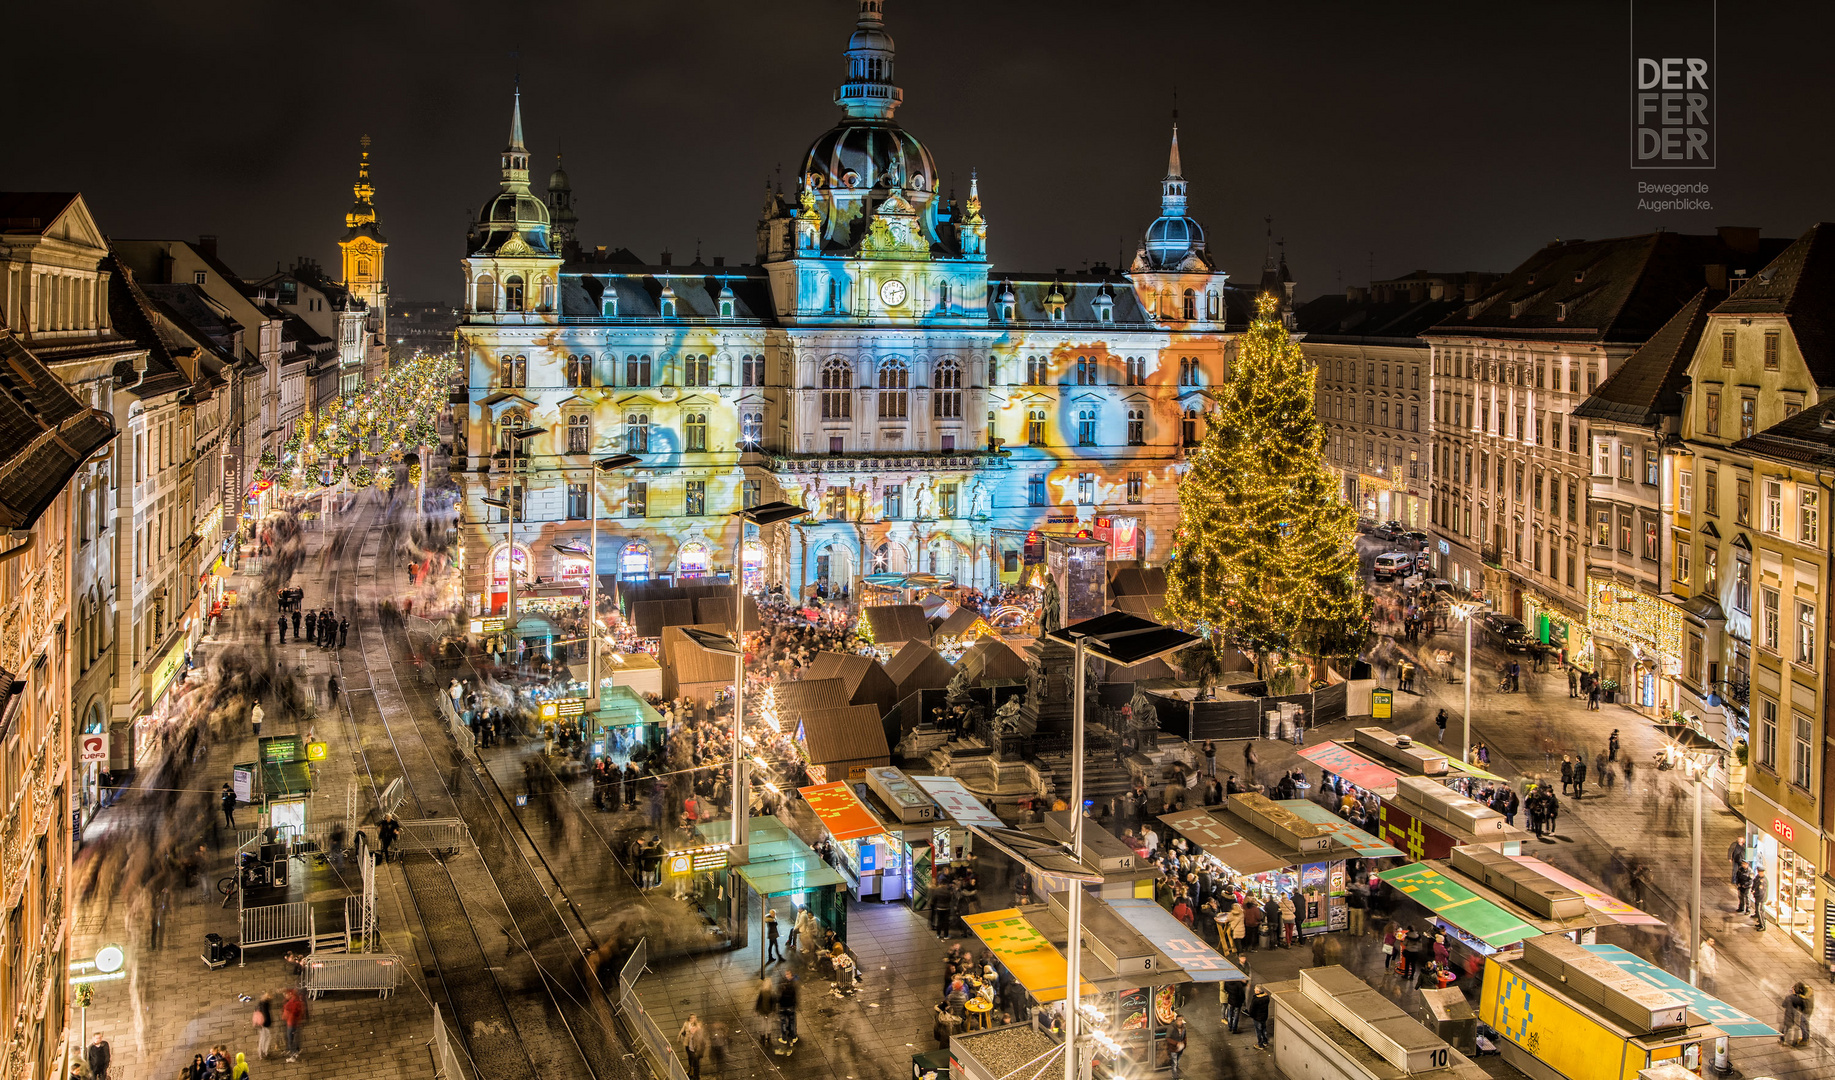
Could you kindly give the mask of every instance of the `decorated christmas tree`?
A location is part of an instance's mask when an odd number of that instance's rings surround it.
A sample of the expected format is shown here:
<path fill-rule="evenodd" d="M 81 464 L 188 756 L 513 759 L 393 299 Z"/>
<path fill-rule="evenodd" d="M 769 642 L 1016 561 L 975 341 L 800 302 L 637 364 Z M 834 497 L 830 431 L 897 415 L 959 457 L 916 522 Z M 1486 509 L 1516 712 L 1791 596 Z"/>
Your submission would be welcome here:
<path fill-rule="evenodd" d="M 1368 638 L 1370 603 L 1357 576 L 1354 508 L 1340 499 L 1322 460 L 1322 431 L 1313 408 L 1315 374 L 1277 316 L 1275 298 L 1265 294 L 1257 301 L 1257 315 L 1241 341 L 1227 381 L 1218 389 L 1205 436 L 1180 483 L 1180 523 L 1170 564 L 1163 620 L 1207 637 L 1215 649 L 1232 644 L 1254 653 L 1263 666 L 1272 654 L 1286 652 L 1318 658 L 1356 654 Z"/>

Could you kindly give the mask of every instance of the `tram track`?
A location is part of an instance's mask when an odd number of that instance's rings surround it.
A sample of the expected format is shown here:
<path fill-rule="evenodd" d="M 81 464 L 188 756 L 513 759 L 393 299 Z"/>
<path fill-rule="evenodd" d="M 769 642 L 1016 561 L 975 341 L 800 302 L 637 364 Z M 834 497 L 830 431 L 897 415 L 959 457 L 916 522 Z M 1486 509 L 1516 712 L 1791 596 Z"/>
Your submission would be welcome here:
<path fill-rule="evenodd" d="M 396 570 L 394 531 L 388 522 L 389 506 L 368 506 L 361 539 L 339 560 L 340 601 L 355 611 L 369 694 L 364 711 L 386 749 L 366 739 L 361 764 L 377 798 L 390 780 L 400 777 L 407 805 L 424 817 L 455 817 L 465 822 L 485 873 L 481 881 L 466 874 L 463 890 L 448 863 L 428 855 L 408 855 L 401 865 L 441 983 L 481 1077 L 585 1076 L 597 1080 L 629 1080 L 632 1057 L 621 1044 L 608 1001 L 585 972 L 585 951 L 543 888 L 482 779 L 439 722 L 429 691 L 401 683 L 395 673 L 412 660 L 404 628 L 384 626 L 373 614 L 366 617 L 354 586 L 367 567 L 380 583 Z M 502 939 L 479 936 L 494 924 Z M 491 892 L 480 899 L 476 893 L 487 884 Z"/>

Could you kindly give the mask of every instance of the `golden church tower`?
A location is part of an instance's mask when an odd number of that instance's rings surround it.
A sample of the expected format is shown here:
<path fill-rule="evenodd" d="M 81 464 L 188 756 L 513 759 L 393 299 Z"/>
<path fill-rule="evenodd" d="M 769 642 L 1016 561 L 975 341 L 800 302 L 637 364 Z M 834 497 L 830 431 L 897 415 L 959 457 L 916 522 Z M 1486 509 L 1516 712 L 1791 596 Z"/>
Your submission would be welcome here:
<path fill-rule="evenodd" d="M 378 339 L 386 341 L 388 289 L 384 269 L 387 240 L 379 230 L 377 213 L 373 203 L 374 188 L 370 181 L 369 136 L 361 137 L 362 150 L 358 177 L 353 189 L 355 201 L 346 217 L 347 231 L 339 245 L 342 253 L 342 284 L 352 296 L 366 304 L 370 312 L 369 329 Z"/>

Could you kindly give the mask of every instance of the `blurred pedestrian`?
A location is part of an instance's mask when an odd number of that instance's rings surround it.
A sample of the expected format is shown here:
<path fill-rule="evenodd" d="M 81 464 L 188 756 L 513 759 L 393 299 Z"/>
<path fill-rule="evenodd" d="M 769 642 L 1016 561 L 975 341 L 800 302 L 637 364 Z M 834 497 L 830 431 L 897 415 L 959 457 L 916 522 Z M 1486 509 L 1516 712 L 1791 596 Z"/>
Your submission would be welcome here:
<path fill-rule="evenodd" d="M 287 1061 L 297 1062 L 301 1053 L 303 1026 L 307 1013 L 306 1002 L 296 988 L 287 988 L 282 1013 L 286 1026 L 286 1044 L 288 1052 Z"/>
<path fill-rule="evenodd" d="M 234 815 L 237 803 L 237 797 L 230 783 L 225 782 L 222 787 L 220 795 L 220 802 L 223 814 L 227 827 L 233 830 L 235 826 Z"/>
<path fill-rule="evenodd" d="M 263 993 L 258 1000 L 252 1015 L 252 1021 L 257 1033 L 257 1053 L 259 1058 L 264 1059 L 268 1057 L 272 1038 L 273 1006 L 272 994 Z"/>
<path fill-rule="evenodd" d="M 85 1062 L 92 1080 L 108 1080 L 112 1057 L 112 1046 L 99 1031 L 92 1041 L 85 1049 Z"/>
<path fill-rule="evenodd" d="M 680 1029 L 678 1036 L 681 1040 L 685 1067 L 689 1080 L 699 1080 L 701 1072 L 701 1062 L 706 1050 L 707 1040 L 706 1031 L 697 1014 L 691 1013 Z"/>

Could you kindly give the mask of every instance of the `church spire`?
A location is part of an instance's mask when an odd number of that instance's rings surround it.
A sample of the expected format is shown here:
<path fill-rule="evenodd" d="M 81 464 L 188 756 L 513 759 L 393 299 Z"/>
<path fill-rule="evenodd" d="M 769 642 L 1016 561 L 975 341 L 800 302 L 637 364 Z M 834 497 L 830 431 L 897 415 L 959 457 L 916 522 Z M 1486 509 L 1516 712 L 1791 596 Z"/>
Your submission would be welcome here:
<path fill-rule="evenodd" d="M 846 110 L 850 118 L 891 119 L 896 109 L 902 102 L 902 90 L 893 83 L 895 42 L 884 30 L 883 0 L 860 0 L 860 11 L 855 32 L 851 36 L 845 54 L 848 58 L 848 78 L 836 91 L 835 102 Z"/>
<path fill-rule="evenodd" d="M 1186 212 L 1186 182 L 1183 176 L 1178 143 L 1177 112 L 1175 107 L 1173 117 L 1171 143 L 1167 173 L 1162 182 L 1162 217 L 1183 217 Z"/>
<path fill-rule="evenodd" d="M 358 178 L 353 186 L 355 201 L 347 217 L 347 228 L 354 229 L 361 225 L 375 224 L 377 217 L 373 202 L 375 190 L 370 181 L 369 170 L 370 166 L 369 155 L 370 137 L 366 134 L 360 138 L 361 149 Z"/>
<path fill-rule="evenodd" d="M 505 185 L 519 184 L 526 188 L 529 182 L 529 155 L 524 143 L 523 127 L 520 106 L 520 86 L 518 82 L 514 92 L 513 115 L 509 142 L 502 155 L 503 181 Z"/>

